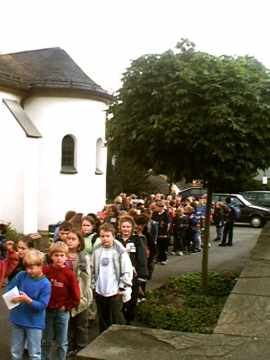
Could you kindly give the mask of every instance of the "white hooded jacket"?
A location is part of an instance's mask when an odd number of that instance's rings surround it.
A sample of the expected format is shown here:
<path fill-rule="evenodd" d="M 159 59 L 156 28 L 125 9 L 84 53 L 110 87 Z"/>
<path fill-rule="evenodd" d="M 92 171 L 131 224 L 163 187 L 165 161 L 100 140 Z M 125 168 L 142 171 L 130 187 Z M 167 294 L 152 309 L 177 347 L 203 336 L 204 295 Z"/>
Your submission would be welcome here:
<path fill-rule="evenodd" d="M 125 248 L 118 240 L 114 240 L 112 250 L 113 266 L 116 278 L 118 282 L 119 289 L 123 289 L 123 296 L 122 294 L 123 303 L 129 301 L 131 297 L 131 290 L 133 275 L 133 267 L 131 261 L 127 252 Z M 99 275 L 100 265 L 100 259 L 102 251 L 102 247 L 100 239 L 97 239 L 94 246 L 92 256 L 92 288 L 95 289 L 96 283 Z"/>

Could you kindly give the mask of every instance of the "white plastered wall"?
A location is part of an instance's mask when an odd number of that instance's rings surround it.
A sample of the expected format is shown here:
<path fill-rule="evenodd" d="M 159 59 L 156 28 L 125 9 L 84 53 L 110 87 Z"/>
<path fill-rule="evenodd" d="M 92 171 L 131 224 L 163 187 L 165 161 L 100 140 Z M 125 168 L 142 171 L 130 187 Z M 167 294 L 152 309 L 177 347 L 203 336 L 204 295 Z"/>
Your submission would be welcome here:
<path fill-rule="evenodd" d="M 63 219 L 64 215 L 67 210 L 74 210 L 85 214 L 89 212 L 95 212 L 99 210 L 104 206 L 106 198 L 106 151 L 104 151 L 104 173 L 101 175 L 95 175 L 96 165 L 96 142 L 98 138 L 104 139 L 105 135 L 105 111 L 106 105 L 100 102 L 88 99 L 80 99 L 60 97 L 50 97 L 43 96 L 29 98 L 24 104 L 24 108 L 27 113 L 42 135 L 42 137 L 39 141 L 39 167 L 38 212 L 38 226 L 39 230 L 46 230 L 49 224 Z M 78 174 L 61 174 L 61 146 L 63 137 L 68 134 L 73 135 L 76 140 L 76 148 L 75 163 Z"/>
<path fill-rule="evenodd" d="M 24 232 L 24 165 L 26 157 L 25 150 L 25 145 L 28 139 L 26 137 L 24 132 L 6 106 L 3 102 L 3 98 L 20 101 L 20 98 L 12 94 L 4 92 L 0 92 L 0 157 L 1 161 L 0 190 L 0 220 L 11 223 L 13 227 L 15 227 L 17 231 Z"/>
<path fill-rule="evenodd" d="M 38 177 L 39 163 L 39 143 L 40 139 L 31 138 L 27 138 L 25 146 L 24 177 L 23 200 L 24 227 L 23 225 L 25 234 L 37 232 L 38 230 L 38 189 L 39 175 Z"/>

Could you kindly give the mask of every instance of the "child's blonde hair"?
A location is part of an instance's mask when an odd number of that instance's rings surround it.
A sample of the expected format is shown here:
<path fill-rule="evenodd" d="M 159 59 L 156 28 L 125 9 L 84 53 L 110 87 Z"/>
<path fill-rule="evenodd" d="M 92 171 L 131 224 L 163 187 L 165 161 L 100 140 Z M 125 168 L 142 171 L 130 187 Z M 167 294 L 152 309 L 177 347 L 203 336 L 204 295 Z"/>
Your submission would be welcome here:
<path fill-rule="evenodd" d="M 55 253 L 58 252 L 65 253 L 67 255 L 69 251 L 68 247 L 66 243 L 62 241 L 56 241 L 56 242 L 52 244 L 49 248 L 48 253 L 50 257 Z"/>
<path fill-rule="evenodd" d="M 39 266 L 43 265 L 45 254 L 40 251 L 36 249 L 29 249 L 26 253 L 24 257 L 23 262 L 25 266 L 37 265 Z"/>

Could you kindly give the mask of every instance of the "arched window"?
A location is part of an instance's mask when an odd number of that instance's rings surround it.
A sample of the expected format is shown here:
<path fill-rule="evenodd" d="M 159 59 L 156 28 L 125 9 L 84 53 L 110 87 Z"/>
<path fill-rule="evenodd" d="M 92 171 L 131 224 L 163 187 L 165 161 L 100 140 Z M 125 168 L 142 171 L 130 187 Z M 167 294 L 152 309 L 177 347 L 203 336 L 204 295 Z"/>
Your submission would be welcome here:
<path fill-rule="evenodd" d="M 96 143 L 96 169 L 95 174 L 98 175 L 102 175 L 104 172 L 104 155 L 105 157 L 104 150 L 104 144 L 102 139 L 100 138 L 99 138 Z"/>
<path fill-rule="evenodd" d="M 75 140 L 73 136 L 71 135 L 65 135 L 62 141 L 62 148 L 61 169 L 61 173 L 67 173 L 72 174 L 77 173 L 77 171 L 75 167 Z"/>

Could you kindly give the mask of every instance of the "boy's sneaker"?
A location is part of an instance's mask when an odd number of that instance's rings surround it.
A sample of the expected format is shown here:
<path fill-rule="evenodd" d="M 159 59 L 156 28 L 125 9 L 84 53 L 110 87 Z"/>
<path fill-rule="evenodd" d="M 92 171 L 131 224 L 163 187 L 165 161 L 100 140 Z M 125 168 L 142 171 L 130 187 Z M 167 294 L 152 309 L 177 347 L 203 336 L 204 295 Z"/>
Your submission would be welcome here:
<path fill-rule="evenodd" d="M 76 350 L 69 350 L 67 354 L 67 358 L 70 359 L 74 359 L 78 351 Z"/>
<path fill-rule="evenodd" d="M 185 254 L 181 251 L 178 251 L 177 254 L 179 256 L 183 256 Z"/>
<path fill-rule="evenodd" d="M 176 252 L 175 251 L 171 251 L 170 255 L 171 254 L 172 255 L 176 255 Z"/>
<path fill-rule="evenodd" d="M 161 265 L 167 265 L 167 260 L 165 261 L 160 262 Z"/>

